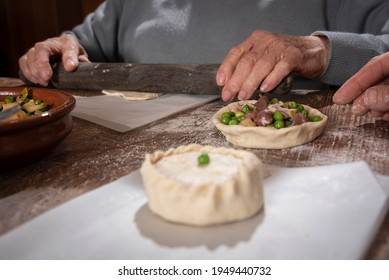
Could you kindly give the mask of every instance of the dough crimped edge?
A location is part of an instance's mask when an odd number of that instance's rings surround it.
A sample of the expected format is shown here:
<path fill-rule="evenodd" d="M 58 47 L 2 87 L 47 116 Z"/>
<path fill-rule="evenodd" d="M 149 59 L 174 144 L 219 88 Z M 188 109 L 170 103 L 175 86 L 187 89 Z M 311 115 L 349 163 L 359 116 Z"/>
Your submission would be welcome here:
<path fill-rule="evenodd" d="M 322 120 L 318 122 L 309 122 L 294 126 L 278 129 L 266 127 L 247 127 L 239 125 L 226 125 L 220 122 L 220 118 L 222 113 L 230 111 L 232 107 L 236 107 L 236 104 L 245 104 L 249 103 L 253 104 L 258 100 L 249 100 L 245 101 L 240 101 L 232 103 L 222 108 L 213 115 L 212 122 L 217 128 L 225 136 L 227 141 L 237 146 L 249 148 L 276 149 L 282 149 L 301 145 L 309 142 L 315 139 L 323 132 L 328 120 L 327 116 L 322 113 L 318 110 L 307 105 L 303 105 L 310 115 L 318 115 L 322 117 Z"/>
<path fill-rule="evenodd" d="M 140 170 L 148 199 L 148 205 L 152 212 L 169 221 L 179 223 L 198 226 L 205 226 L 231 222 L 248 218 L 257 213 L 263 207 L 263 188 L 262 181 L 264 173 L 262 163 L 257 156 L 250 152 L 219 147 L 205 146 L 194 144 L 186 146 L 181 146 L 167 150 L 166 152 L 158 151 L 152 154 L 147 154 Z M 170 178 L 158 170 L 155 165 L 159 160 L 170 155 L 186 153 L 193 151 L 198 151 L 209 154 L 212 161 L 212 154 L 216 153 L 230 155 L 239 159 L 238 170 L 236 176 L 232 176 L 224 181 L 222 185 L 214 184 L 210 185 L 190 186 Z"/>

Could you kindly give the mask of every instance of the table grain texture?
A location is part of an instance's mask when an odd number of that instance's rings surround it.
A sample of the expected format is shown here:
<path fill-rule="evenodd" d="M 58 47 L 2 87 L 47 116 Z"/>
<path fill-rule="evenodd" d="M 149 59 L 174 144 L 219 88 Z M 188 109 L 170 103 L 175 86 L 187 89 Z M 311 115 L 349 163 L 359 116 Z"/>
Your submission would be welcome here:
<path fill-rule="evenodd" d="M 125 133 L 121 133 L 75 117 L 73 129 L 66 139 L 41 160 L 29 166 L 4 172 L 0 171 L 0 235 L 5 233 L 43 213 L 65 202 L 119 178 L 139 168 L 146 153 L 192 143 L 217 146 L 233 147 L 214 126 L 211 121 L 213 114 L 227 103 L 217 100 L 195 108 L 185 111 Z M 351 113 L 351 105 L 339 106 L 332 103 L 333 91 L 320 91 L 310 92 L 298 90 L 292 94 L 277 96 L 280 100 L 294 100 L 319 109 L 328 116 L 329 122 L 323 134 L 313 142 L 296 147 L 280 150 L 246 149 L 252 151 L 266 164 L 284 167 L 302 167 L 319 166 L 363 160 L 369 163 L 372 170 L 380 174 L 389 175 L 389 122 L 377 120 L 368 115 L 357 117 Z M 389 259 L 389 215 L 388 212 L 365 258 L 370 259 Z M 12 78 L 0 78 L 0 86 L 12 86 L 19 85 L 19 81 Z M 91 96 L 101 94 L 95 91 L 74 91 L 69 91 L 76 96 Z"/>

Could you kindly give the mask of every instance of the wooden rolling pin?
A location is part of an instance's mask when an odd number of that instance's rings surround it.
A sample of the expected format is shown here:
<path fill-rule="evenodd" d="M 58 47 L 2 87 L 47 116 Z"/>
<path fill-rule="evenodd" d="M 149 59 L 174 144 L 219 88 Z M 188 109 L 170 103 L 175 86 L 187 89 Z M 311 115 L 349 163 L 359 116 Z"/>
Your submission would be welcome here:
<path fill-rule="evenodd" d="M 222 88 L 216 84 L 216 74 L 219 68 L 220 64 L 153 64 L 131 63 L 86 63 L 80 63 L 78 69 L 70 73 L 64 70 L 62 63 L 58 63 L 53 66 L 53 76 L 51 81 L 54 86 L 59 89 L 79 89 L 102 90 L 104 89 L 115 90 L 146 92 L 175 93 L 187 93 L 208 94 L 217 95 L 221 93 Z M 288 93 L 292 88 L 294 80 L 292 75 L 288 75 L 271 93 L 281 94 Z"/>

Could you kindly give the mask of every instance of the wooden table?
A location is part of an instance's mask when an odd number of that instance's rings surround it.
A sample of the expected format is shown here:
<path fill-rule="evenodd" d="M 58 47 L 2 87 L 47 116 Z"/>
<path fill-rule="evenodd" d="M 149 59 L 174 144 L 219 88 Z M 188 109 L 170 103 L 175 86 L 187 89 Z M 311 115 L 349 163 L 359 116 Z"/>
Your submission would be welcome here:
<path fill-rule="evenodd" d="M 146 153 L 151 153 L 158 149 L 165 150 L 171 147 L 193 143 L 218 146 L 232 147 L 210 121 L 213 114 L 226 103 L 217 100 L 197 108 L 185 111 L 126 133 L 120 133 L 75 117 L 73 130 L 67 138 L 42 160 L 26 167 L 0 174 L 0 234 L 6 233 L 19 225 L 60 204 L 121 177 L 139 168 Z M 332 105 L 332 91 L 319 91 L 303 95 L 307 91 L 297 91 L 295 95 L 281 96 L 282 100 L 294 100 L 318 108 L 329 117 L 329 123 L 323 135 L 311 143 L 297 147 L 281 150 L 250 149 L 267 164 L 285 167 L 304 167 L 326 165 L 363 160 L 369 163 L 373 171 L 389 176 L 389 123 L 374 119 L 369 116 L 357 117 L 351 113 L 351 106 L 342 106 Z M 389 215 L 388 213 L 366 257 L 368 259 L 389 259 Z M 0 86 L 15 85 L 19 82 L 14 79 L 1 78 Z M 68 91 L 74 94 L 83 96 L 98 95 L 98 92 L 78 91 Z"/>

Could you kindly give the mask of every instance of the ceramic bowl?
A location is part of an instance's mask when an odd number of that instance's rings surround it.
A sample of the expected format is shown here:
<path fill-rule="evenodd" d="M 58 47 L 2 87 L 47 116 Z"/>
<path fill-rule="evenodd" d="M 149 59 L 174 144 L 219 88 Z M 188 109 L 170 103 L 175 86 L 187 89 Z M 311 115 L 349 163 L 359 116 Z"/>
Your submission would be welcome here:
<path fill-rule="evenodd" d="M 42 158 L 64 139 L 71 131 L 73 126 L 73 120 L 70 113 L 74 109 L 76 101 L 72 95 L 61 91 L 43 88 L 31 88 L 31 98 L 41 100 L 50 105 L 50 109 L 41 115 L 33 116 L 21 119 L 0 122 L 0 171 L 6 169 L 24 166 L 32 163 Z M 24 87 L 18 87 L 8 88 L 0 87 L 0 100 L 2 101 L 8 96 L 18 96 Z"/>

